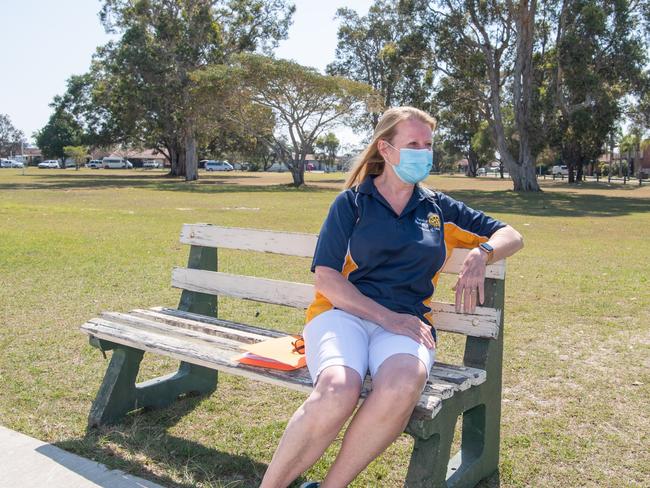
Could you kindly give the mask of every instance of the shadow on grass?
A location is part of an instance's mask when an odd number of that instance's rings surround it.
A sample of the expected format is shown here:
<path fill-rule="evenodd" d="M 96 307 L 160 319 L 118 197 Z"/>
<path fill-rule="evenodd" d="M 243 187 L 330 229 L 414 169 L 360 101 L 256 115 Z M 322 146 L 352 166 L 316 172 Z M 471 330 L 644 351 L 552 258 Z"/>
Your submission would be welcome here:
<path fill-rule="evenodd" d="M 168 431 L 185 415 L 197 407 L 205 397 L 183 397 L 169 408 L 161 410 L 149 410 L 129 415 L 121 424 L 88 430 L 83 438 L 61 441 L 53 444 L 62 449 L 86 457 L 90 457 L 112 469 L 120 469 L 130 474 L 144 478 L 169 487 L 194 488 L 197 482 L 210 486 L 258 487 L 267 465 L 256 461 L 246 456 L 229 453 L 205 446 L 194 441 L 170 435 Z M 185 481 L 179 482 L 167 476 L 156 474 L 148 467 L 152 464 L 164 466 L 165 471 L 177 473 Z M 295 487 L 304 480 L 296 480 Z"/>
<path fill-rule="evenodd" d="M 138 188 L 150 190 L 173 191 L 192 193 L 215 193 L 238 192 L 244 193 L 251 192 L 284 192 L 288 191 L 301 192 L 311 192 L 332 191 L 326 188 L 310 185 L 296 188 L 289 184 L 277 184 L 271 185 L 259 184 L 241 184 L 236 181 L 243 179 L 250 179 L 252 183 L 259 177 L 254 175 L 233 175 L 203 176 L 198 180 L 186 183 L 183 179 L 164 175 L 94 175 L 82 174 L 80 175 L 31 175 L 32 181 L 25 183 L 0 183 L 0 191 L 21 190 L 81 190 L 127 188 Z"/>
<path fill-rule="evenodd" d="M 449 195 L 489 214 L 494 213 L 519 214 L 523 215 L 553 217 L 613 217 L 635 213 L 641 213 L 650 212 L 650 199 L 644 198 L 610 196 L 599 194 L 582 194 L 574 190 L 572 193 L 555 192 L 529 193 L 517 193 L 510 191 L 454 190 Z"/>

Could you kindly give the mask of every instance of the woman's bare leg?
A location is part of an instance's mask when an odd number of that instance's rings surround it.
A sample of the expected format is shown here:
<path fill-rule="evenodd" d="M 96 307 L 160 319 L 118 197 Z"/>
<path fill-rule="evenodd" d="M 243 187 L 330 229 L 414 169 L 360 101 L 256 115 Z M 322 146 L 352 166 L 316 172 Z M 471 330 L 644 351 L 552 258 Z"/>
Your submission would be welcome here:
<path fill-rule="evenodd" d="M 325 480 L 321 484 L 321 488 L 341 488 L 346 486 L 375 458 L 380 454 L 398 437 L 405 427 L 425 385 L 427 374 L 426 368 L 420 360 L 414 356 L 406 354 L 397 354 L 385 360 L 381 365 L 373 381 L 373 390 L 358 410 L 346 432 L 341 449 Z"/>
<path fill-rule="evenodd" d="M 339 433 L 342 426 L 353 412 L 357 404 L 362 384 L 360 376 L 355 370 L 342 366 L 330 366 L 321 372 L 316 385 L 309 397 L 294 414 L 288 424 L 259 488 L 284 488 L 316 462 Z"/>

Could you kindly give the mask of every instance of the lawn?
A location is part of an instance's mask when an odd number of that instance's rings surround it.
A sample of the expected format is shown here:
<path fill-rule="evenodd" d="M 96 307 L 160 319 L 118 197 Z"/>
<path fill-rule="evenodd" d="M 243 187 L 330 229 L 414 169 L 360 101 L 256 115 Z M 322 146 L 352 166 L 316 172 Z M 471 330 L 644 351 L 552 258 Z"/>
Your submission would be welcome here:
<path fill-rule="evenodd" d="M 190 184 L 164 177 L 159 171 L 47 170 L 28 169 L 25 177 L 20 170 L 0 169 L 0 424 L 167 486 L 190 487 L 256 487 L 290 415 L 305 395 L 222 374 L 217 391 L 209 397 L 181 399 L 173 408 L 129 416 L 121 425 L 86 432 L 86 417 L 108 362 L 78 330 L 78 326 L 101 311 L 178 304 L 179 291 L 169 287 L 172 266 L 185 266 L 189 249 L 177 242 L 182 223 L 193 222 L 316 233 L 343 180 L 342 174 L 307 174 L 307 188 L 292 189 L 289 174 L 215 173 Z M 613 487 L 650 486 L 650 224 L 650 185 L 591 183 L 574 188 L 560 181 L 542 180 L 544 194 L 516 195 L 507 181 L 435 175 L 426 183 L 515 226 L 525 237 L 526 249 L 509 260 L 506 301 L 503 411 L 500 473 L 482 487 Z M 224 271 L 309 282 L 308 260 L 222 250 L 219 263 Z M 298 332 L 302 326 L 302 314 L 277 307 L 224 299 L 219 308 L 223 317 Z M 405 475 L 412 441 L 404 435 L 351 486 L 399 486 Z M 170 372 L 175 364 L 167 359 L 144 356 L 142 379 Z M 440 334 L 439 359 L 453 361 L 461 347 L 457 336 Z M 340 443 L 340 439 L 306 478 L 322 478 Z M 443 298 L 450 298 L 449 280 L 439 288 Z"/>

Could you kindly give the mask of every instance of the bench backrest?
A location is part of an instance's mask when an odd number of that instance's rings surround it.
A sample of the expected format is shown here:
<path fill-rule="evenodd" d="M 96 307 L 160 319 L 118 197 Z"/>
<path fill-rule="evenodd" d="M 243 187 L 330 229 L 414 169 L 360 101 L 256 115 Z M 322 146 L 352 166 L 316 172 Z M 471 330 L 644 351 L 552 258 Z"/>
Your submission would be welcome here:
<path fill-rule="evenodd" d="M 202 256 L 210 248 L 223 248 L 273 253 L 293 256 L 312 257 L 318 236 L 310 234 L 223 227 L 207 224 L 184 224 L 181 234 L 181 242 L 192 246 L 188 268 L 176 267 L 172 273 L 172 286 L 191 292 L 216 296 L 228 296 L 305 309 L 314 299 L 314 285 L 255 277 L 236 275 L 216 271 L 216 252 L 213 265 L 210 254 Z M 488 266 L 486 272 L 486 300 L 484 306 L 477 307 L 474 314 L 457 313 L 453 304 L 434 301 L 432 305 L 436 329 L 463 334 L 471 337 L 497 339 L 502 325 L 503 303 L 503 282 L 505 278 L 505 261 L 500 261 Z M 458 274 L 464 259 L 469 251 L 465 249 L 455 249 L 443 268 L 444 273 Z"/>

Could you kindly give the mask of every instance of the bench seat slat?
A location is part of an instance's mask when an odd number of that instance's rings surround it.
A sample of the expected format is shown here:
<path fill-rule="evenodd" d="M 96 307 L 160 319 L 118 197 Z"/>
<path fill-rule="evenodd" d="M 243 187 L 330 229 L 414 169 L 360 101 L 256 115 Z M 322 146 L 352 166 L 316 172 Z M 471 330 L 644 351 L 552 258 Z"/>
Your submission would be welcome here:
<path fill-rule="evenodd" d="M 247 250 L 305 257 L 312 257 L 315 249 L 318 236 L 314 234 L 296 233 L 254 229 L 222 227 L 209 224 L 184 224 L 181 233 L 180 242 L 184 244 L 208 247 Z M 452 255 L 448 258 L 442 271 L 444 273 L 458 274 L 469 249 L 454 249 Z M 502 260 L 487 266 L 486 271 L 486 278 L 505 279 L 506 262 Z"/>
<path fill-rule="evenodd" d="M 289 306 L 297 308 L 307 308 L 314 298 L 314 285 L 238 275 L 234 275 L 227 273 L 187 268 L 174 268 L 172 275 L 172 286 L 191 291 L 217 295 L 229 296 L 267 303 Z M 476 337 L 497 338 L 500 320 L 500 311 L 489 307 L 477 307 L 474 314 L 456 313 L 454 305 L 440 302 L 432 302 L 431 307 L 434 313 L 434 324 L 437 329 Z"/>
<path fill-rule="evenodd" d="M 149 310 L 166 316 L 198 322 L 241 331 L 268 337 L 281 337 L 287 334 L 280 331 L 235 322 L 176 309 L 157 306 L 159 307 L 151 307 Z"/>
<path fill-rule="evenodd" d="M 220 335 L 208 334 L 190 329 L 168 325 L 165 322 L 145 319 L 136 315 L 111 312 L 105 312 L 97 319 L 93 319 L 92 321 L 102 320 L 103 323 L 109 322 L 122 325 L 126 328 L 138 329 L 156 334 L 167 335 L 179 338 L 200 344 L 203 343 L 214 344 L 214 346 L 224 350 L 239 352 L 242 345 L 248 343 L 238 340 L 236 336 L 229 337 Z"/>
<path fill-rule="evenodd" d="M 236 334 L 215 335 L 214 325 L 203 332 L 195 325 L 211 318 L 179 311 L 183 315 L 191 315 L 192 319 L 185 318 L 181 320 L 172 314 L 173 310 L 160 308 L 155 311 L 136 310 L 129 314 L 107 312 L 83 325 L 81 329 L 89 335 L 128 346 L 173 357 L 177 359 L 271 383 L 286 386 L 299 391 L 311 391 L 311 379 L 306 368 L 288 372 L 253 367 L 239 363 L 234 358 L 241 353 L 240 346 L 250 342 L 251 336 Z M 485 380 L 485 372 L 472 368 L 436 363 L 432 369 L 430 377 L 418 403 L 414 415 L 431 418 L 441 409 L 442 401 Z M 371 388 L 371 383 L 367 377 L 361 397 L 365 399 Z M 187 322 L 192 322 L 195 328 L 187 328 Z"/>
<path fill-rule="evenodd" d="M 458 366 L 439 362 L 434 364 L 427 387 L 438 393 L 442 399 L 450 398 L 453 394 L 453 392 L 459 390 L 458 384 L 443 380 L 453 373 L 455 377 L 464 376 L 469 380 L 469 386 L 477 385 L 482 383 L 486 380 L 486 375 L 484 370 L 462 366 Z M 287 334 L 280 331 L 241 324 L 198 314 L 164 307 L 154 307 L 149 310 L 156 313 L 162 317 L 182 318 L 187 319 L 196 324 L 209 324 L 214 323 L 223 324 L 224 328 L 228 329 L 241 326 L 244 330 L 261 331 L 273 337 L 280 337 Z M 135 312 L 141 312 L 139 309 Z"/>
<path fill-rule="evenodd" d="M 137 309 L 130 312 L 130 315 L 166 324 L 177 328 L 190 330 L 202 333 L 208 335 L 222 337 L 238 341 L 242 343 L 255 343 L 269 339 L 269 336 L 212 324 L 205 323 L 195 320 L 185 319 L 168 315 L 152 310 Z"/>
<path fill-rule="evenodd" d="M 232 351 L 225 351 L 216 347 L 212 347 L 207 343 L 190 342 L 185 339 L 129 327 L 122 324 L 93 319 L 82 325 L 81 330 L 86 333 L 97 338 L 151 352 L 168 356 L 178 360 L 251 378 L 287 387 L 297 391 L 310 392 L 312 388 L 311 379 L 305 368 L 293 371 L 285 371 L 257 368 L 236 362 L 233 358 L 240 353 Z"/>

